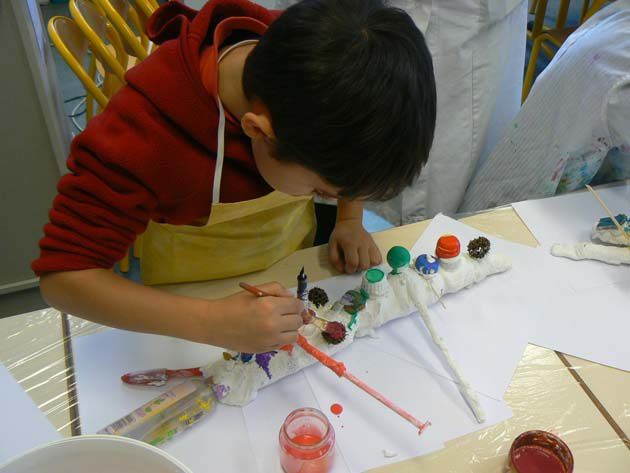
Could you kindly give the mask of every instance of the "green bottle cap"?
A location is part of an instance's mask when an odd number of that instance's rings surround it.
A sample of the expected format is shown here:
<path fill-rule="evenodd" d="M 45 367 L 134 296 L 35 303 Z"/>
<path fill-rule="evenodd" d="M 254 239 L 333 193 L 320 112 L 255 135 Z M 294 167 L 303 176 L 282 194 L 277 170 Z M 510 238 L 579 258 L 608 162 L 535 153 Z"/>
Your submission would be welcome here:
<path fill-rule="evenodd" d="M 398 269 L 406 266 L 410 263 L 411 259 L 411 255 L 407 249 L 401 246 L 394 246 L 388 251 L 387 256 L 387 260 L 389 264 L 393 269 L 392 274 L 398 274 Z"/>
<path fill-rule="evenodd" d="M 373 268 L 366 271 L 366 278 L 369 283 L 377 283 L 381 281 L 384 277 L 385 273 L 381 270 L 377 268 Z"/>

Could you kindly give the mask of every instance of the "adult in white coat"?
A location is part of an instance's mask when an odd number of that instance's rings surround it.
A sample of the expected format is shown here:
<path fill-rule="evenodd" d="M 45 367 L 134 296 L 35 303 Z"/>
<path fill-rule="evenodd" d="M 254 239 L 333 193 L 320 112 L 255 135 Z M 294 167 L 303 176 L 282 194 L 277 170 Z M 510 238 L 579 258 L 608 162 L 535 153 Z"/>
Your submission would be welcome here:
<path fill-rule="evenodd" d="M 368 204 L 368 208 L 375 211 L 395 224 L 407 223 L 431 217 L 439 212 L 455 213 L 460 205 L 472 174 L 494 146 L 505 127 L 519 110 L 524 65 L 527 12 L 527 0 L 390 0 L 391 4 L 404 9 L 413 17 L 420 30 L 424 33 L 433 58 L 437 90 L 437 124 L 433 147 L 427 164 L 417 182 L 396 198 L 388 202 Z M 297 1 L 293 0 L 275 0 L 275 8 L 285 8 Z"/>
<path fill-rule="evenodd" d="M 461 211 L 474 211 L 522 200 L 546 197 L 582 188 L 586 185 L 630 178 L 630 0 L 618 0 L 592 17 L 570 36 L 537 80 L 521 110 L 491 155 L 478 170 L 469 187 L 461 207 Z"/>

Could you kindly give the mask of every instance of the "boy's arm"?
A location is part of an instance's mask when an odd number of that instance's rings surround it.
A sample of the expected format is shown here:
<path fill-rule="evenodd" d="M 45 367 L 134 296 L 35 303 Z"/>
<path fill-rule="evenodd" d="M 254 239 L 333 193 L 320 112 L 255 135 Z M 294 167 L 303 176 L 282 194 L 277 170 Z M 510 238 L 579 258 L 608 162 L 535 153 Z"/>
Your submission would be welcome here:
<path fill-rule="evenodd" d="M 381 253 L 370 235 L 363 227 L 362 221 L 363 211 L 363 201 L 351 200 L 340 198 L 338 202 L 338 209 L 336 226 L 331 235 L 329 246 L 329 257 L 331 262 L 336 269 L 343 272 L 353 273 L 359 270 L 365 270 L 372 266 L 380 264 L 382 260 Z"/>
<path fill-rule="evenodd" d="M 41 290 L 44 297 L 51 305 L 62 311 L 76 315 L 101 324 L 128 330 L 170 336 L 245 352 L 262 352 L 276 349 L 282 345 L 295 342 L 298 328 L 302 325 L 301 311 L 303 304 L 278 284 L 273 283 L 260 287 L 278 297 L 257 298 L 248 293 L 242 292 L 223 299 L 209 300 L 179 296 L 131 282 L 106 269 L 90 269 L 86 270 L 49 273 L 41 277 Z"/>

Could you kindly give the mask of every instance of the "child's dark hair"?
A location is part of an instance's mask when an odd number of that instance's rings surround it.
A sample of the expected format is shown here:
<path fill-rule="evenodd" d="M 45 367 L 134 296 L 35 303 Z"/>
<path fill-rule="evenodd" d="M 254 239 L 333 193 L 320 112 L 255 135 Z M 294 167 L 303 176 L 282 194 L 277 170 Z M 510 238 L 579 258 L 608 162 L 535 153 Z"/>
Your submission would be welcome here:
<path fill-rule="evenodd" d="M 405 11 L 387 6 L 383 0 L 305 0 L 286 10 L 271 26 L 247 59 L 243 76 L 243 87 L 248 98 L 257 97 L 269 108 L 277 141 L 275 159 L 297 163 L 315 172 L 340 190 L 340 196 L 378 200 L 392 198 L 413 182 L 428 157 L 434 134 L 436 111 L 436 95 L 432 60 L 422 34 Z"/>

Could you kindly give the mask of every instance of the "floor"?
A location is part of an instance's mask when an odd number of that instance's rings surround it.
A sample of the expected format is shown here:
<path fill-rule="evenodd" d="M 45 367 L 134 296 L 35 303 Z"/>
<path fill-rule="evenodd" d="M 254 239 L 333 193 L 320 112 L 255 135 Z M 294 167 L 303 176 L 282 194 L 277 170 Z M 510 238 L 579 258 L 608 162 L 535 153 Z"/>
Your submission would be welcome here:
<path fill-rule="evenodd" d="M 85 92 L 81 84 L 54 48 L 53 52 L 57 74 L 63 95 L 69 122 L 74 118 L 74 124 L 70 122 L 70 128 L 74 133 L 78 133 L 85 123 L 84 114 L 81 113 L 81 109 L 75 110 Z M 31 289 L 7 295 L 0 296 L 0 318 L 2 317 L 36 310 L 47 306 L 40 296 L 38 289 Z M 57 15 L 69 16 L 68 3 L 59 0 L 55 2 L 40 6 L 44 22 Z M 371 232 L 381 231 L 393 227 L 390 223 L 378 216 L 367 211 L 364 215 L 364 224 L 367 230 Z M 581 1 L 572 0 L 567 24 L 576 24 L 580 14 Z M 547 21 L 552 25 L 561 0 L 548 0 Z M 139 282 L 139 264 L 137 260 L 131 260 L 131 270 L 128 277 Z M 537 74 L 548 64 L 548 60 L 542 53 L 537 65 Z M 529 60 L 529 53 L 530 49 L 528 45 L 525 65 Z"/>

